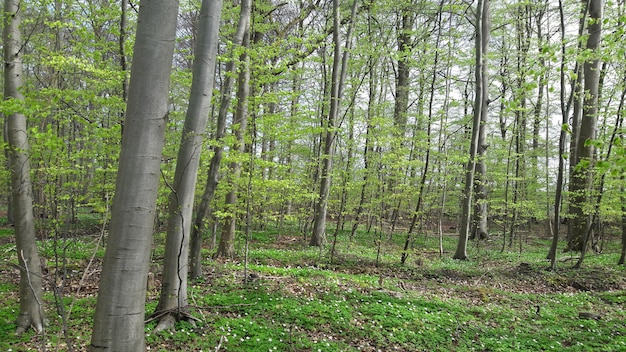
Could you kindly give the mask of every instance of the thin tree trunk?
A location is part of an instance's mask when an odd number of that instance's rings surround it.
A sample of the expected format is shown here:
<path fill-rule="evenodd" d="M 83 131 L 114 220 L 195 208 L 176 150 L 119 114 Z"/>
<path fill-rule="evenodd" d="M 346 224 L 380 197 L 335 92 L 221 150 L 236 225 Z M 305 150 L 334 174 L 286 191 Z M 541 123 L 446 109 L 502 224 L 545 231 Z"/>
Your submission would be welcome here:
<path fill-rule="evenodd" d="M 140 5 L 126 116 L 117 176 L 115 197 L 113 202 L 109 235 L 105 253 L 94 319 L 93 330 L 90 347 L 90 351 L 144 351 L 146 347 L 144 323 L 145 315 L 146 279 L 148 274 L 160 175 L 160 166 L 164 141 L 164 134 L 168 116 L 168 102 L 170 77 L 176 32 L 178 5 L 176 1 L 148 0 Z"/>
<path fill-rule="evenodd" d="M 226 64 L 225 77 L 221 90 L 220 106 L 218 114 L 215 138 L 218 142 L 213 148 L 213 155 L 209 166 L 206 185 L 199 205 L 196 214 L 195 220 L 192 228 L 190 248 L 190 278 L 195 279 L 202 277 L 201 260 L 202 237 L 204 232 L 205 222 L 204 220 L 208 215 L 210 211 L 210 205 L 213 199 L 219 180 L 219 174 L 220 166 L 223 154 L 223 140 L 226 129 L 226 122 L 228 114 L 234 82 L 235 71 L 236 69 L 234 54 L 236 47 L 242 44 L 246 27 L 250 16 L 251 8 L 251 4 L 250 0 L 243 0 L 241 4 L 240 15 L 237 30 L 233 38 L 234 46 L 231 52 L 231 60 Z"/>
<path fill-rule="evenodd" d="M 221 257 L 233 257 L 235 253 L 234 247 L 237 213 L 237 200 L 238 184 L 241 173 L 241 163 L 238 161 L 232 161 L 229 166 L 230 172 L 229 178 L 230 190 L 226 195 L 225 206 L 228 214 L 225 218 L 216 256 Z M 249 58 L 245 51 L 241 56 L 242 67 L 239 73 L 237 92 L 237 107 L 233 123 L 233 132 L 237 141 L 232 150 L 239 154 L 245 153 L 245 143 L 244 138 L 247 128 L 249 85 L 250 77 Z M 246 28 L 242 45 L 246 49 L 249 45 L 249 27 Z"/>
<path fill-rule="evenodd" d="M 376 72 L 375 68 L 376 64 L 374 59 L 370 57 L 369 64 L 370 77 L 369 86 L 368 104 L 367 111 L 367 123 L 365 135 L 365 145 L 363 153 L 364 172 L 363 176 L 359 201 L 355 214 L 350 235 L 350 240 L 353 239 L 358 228 L 361 216 L 363 212 L 366 201 L 366 191 L 369 184 L 370 172 L 370 159 L 373 152 L 372 140 L 372 131 L 373 129 L 372 122 L 374 111 L 376 84 L 375 78 Z"/>
<path fill-rule="evenodd" d="M 128 92 L 127 65 L 127 60 L 125 46 L 126 39 L 127 21 L 127 8 L 128 0 L 121 0 L 120 28 L 120 35 L 118 41 L 120 60 L 120 68 L 124 75 L 122 79 L 122 98 L 125 103 L 126 101 Z M 121 116 L 123 119 L 123 114 Z"/>
<path fill-rule="evenodd" d="M 45 325 L 42 280 L 42 269 L 36 240 L 33 211 L 32 186 L 30 172 L 30 147 L 28 142 L 26 116 L 18 111 L 5 115 L 11 179 L 11 196 L 13 208 L 17 255 L 20 271 L 20 282 L 19 287 L 20 309 L 16 324 L 16 334 L 21 334 L 31 327 L 38 333 L 43 333 Z M 24 101 L 21 91 L 23 85 L 22 58 L 22 43 L 20 27 L 23 5 L 17 0 L 5 0 L 4 7 L 3 49 L 4 59 L 4 100 Z"/>
<path fill-rule="evenodd" d="M 471 137 L 469 157 L 465 172 L 465 183 L 462 202 L 462 215 L 458 241 L 454 259 L 467 260 L 467 243 L 471 222 L 472 191 L 474 183 L 479 143 L 479 132 L 481 121 L 482 110 L 485 103 L 485 94 L 488 82 L 484 79 L 486 72 L 485 56 L 486 48 L 489 38 L 490 25 L 489 14 L 489 0 L 478 0 L 476 11 L 476 36 L 475 45 L 476 51 L 475 84 L 475 93 L 473 125 L 471 133 Z"/>
<path fill-rule="evenodd" d="M 622 212 L 621 221 L 621 232 L 622 230 L 621 242 L 622 246 L 620 258 L 617 265 L 624 265 L 626 258 L 626 187 L 624 186 L 626 183 L 626 179 L 624 171 L 626 170 L 622 170 L 621 183 L 621 188 L 620 186 L 621 194 L 621 202 L 622 206 L 621 208 Z M 622 94 L 620 102 L 620 109 L 618 109 L 617 115 L 619 119 L 619 126 L 618 130 L 623 131 L 623 120 L 624 122 L 623 111 L 624 105 L 626 98 L 626 89 Z M 619 133 L 622 140 L 624 140 L 624 133 Z"/>
<path fill-rule="evenodd" d="M 553 236 L 549 252 L 546 258 L 551 260 L 550 270 L 556 270 L 556 255 L 560 230 L 561 216 L 562 195 L 565 169 L 565 151 L 567 139 L 567 132 L 566 128 L 569 117 L 570 104 L 566 102 L 565 96 L 566 92 L 566 73 L 565 69 L 566 59 L 566 43 L 565 38 L 566 32 L 564 8 L 562 0 L 559 0 L 560 32 L 561 30 L 561 54 L 560 77 L 560 101 L 562 118 L 559 142 L 559 160 L 556 184 L 555 189 L 554 214 L 553 227 Z M 574 93 L 575 89 L 572 89 L 570 100 Z"/>
<path fill-rule="evenodd" d="M 315 215 L 313 231 L 309 244 L 311 246 L 323 246 L 325 242 L 326 220 L 327 209 L 331 183 L 332 163 L 336 134 L 335 130 L 339 111 L 341 97 L 347 69 L 347 65 L 351 43 L 352 30 L 358 2 L 355 0 L 352 6 L 350 23 L 346 37 L 346 50 L 341 57 L 340 32 L 340 9 L 338 0 L 333 0 L 333 41 L 335 44 L 333 56 L 333 64 L 331 76 L 330 109 L 328 117 L 326 121 L 323 152 L 320 156 L 322 165 L 320 180 L 320 189 L 319 198 L 315 208 Z"/>
<path fill-rule="evenodd" d="M 333 236 L 333 240 L 330 255 L 330 263 L 333 263 L 337 241 L 339 233 L 344 227 L 345 211 L 348 195 L 348 180 L 352 175 L 351 171 L 353 167 L 354 139 L 354 112 L 353 108 L 350 112 L 349 127 L 349 134 L 347 142 L 347 150 L 346 162 L 344 172 L 342 179 L 340 204 L 337 216 L 337 224 Z"/>
<path fill-rule="evenodd" d="M 619 258 L 618 265 L 624 265 L 624 259 L 626 259 L 626 187 L 622 186 L 621 188 L 622 194 L 620 198 L 622 199 L 622 254 Z M 622 181 L 622 185 L 626 179 L 623 175 L 621 179 Z"/>
<path fill-rule="evenodd" d="M 194 198 L 200 157 L 211 105 L 211 99 L 213 90 L 218 37 L 222 4 L 222 0 L 204 0 L 200 8 L 198 36 L 195 52 L 189 101 L 177 159 L 175 173 L 168 206 L 169 213 L 160 298 L 155 312 L 171 311 L 159 319 L 155 332 L 173 328 L 174 322 L 185 318 L 188 313 L 187 287 L 189 247 Z"/>
<path fill-rule="evenodd" d="M 487 180 L 487 169 L 485 161 L 485 154 L 488 147 L 486 140 L 486 132 L 488 112 L 489 91 L 488 86 L 489 78 L 486 66 L 483 62 L 481 77 L 483 83 L 481 87 L 483 91 L 480 112 L 480 122 L 478 136 L 477 157 L 475 169 L 476 176 L 473 185 L 475 193 L 474 198 L 474 220 L 472 225 L 473 229 L 469 236 L 474 239 L 484 239 L 488 238 L 488 227 L 487 218 L 488 214 L 486 184 Z M 484 6 L 482 18 L 482 36 L 481 41 L 482 55 L 486 55 L 488 49 L 491 25 L 489 1 L 487 0 Z"/>
<path fill-rule="evenodd" d="M 569 177 L 570 181 L 568 185 L 568 191 L 570 195 L 574 195 L 574 189 L 575 185 L 572 181 L 574 177 L 574 172 L 577 162 L 577 149 L 583 101 L 583 84 L 584 74 L 583 65 L 577 59 L 575 69 L 576 78 L 572 83 L 572 92 L 568 101 L 568 112 L 573 103 L 573 114 L 570 127 L 571 127 L 569 153 Z M 581 38 L 583 37 L 589 12 L 589 1 L 582 1 L 578 37 Z M 567 239 L 567 251 L 574 249 L 574 231 L 573 221 L 568 222 Z M 578 40 L 577 55 L 582 52 L 583 40 Z M 574 199 L 570 199 L 568 213 L 570 218 L 574 217 L 571 206 Z"/>
<path fill-rule="evenodd" d="M 430 163 L 431 141 L 431 134 L 433 114 L 433 109 L 435 93 L 435 85 L 438 74 L 439 54 L 441 35 L 442 37 L 442 12 L 444 1 L 440 2 L 437 18 L 437 26 L 438 30 L 435 45 L 435 55 L 433 64 L 433 68 L 430 84 L 430 95 L 428 109 L 428 118 L 426 138 L 426 151 L 424 159 L 424 164 L 419 184 L 418 198 L 413 216 L 407 234 L 401 257 L 401 264 L 404 265 L 409 255 L 409 249 L 412 239 L 412 234 L 418 219 L 421 219 L 424 215 L 420 212 Z"/>

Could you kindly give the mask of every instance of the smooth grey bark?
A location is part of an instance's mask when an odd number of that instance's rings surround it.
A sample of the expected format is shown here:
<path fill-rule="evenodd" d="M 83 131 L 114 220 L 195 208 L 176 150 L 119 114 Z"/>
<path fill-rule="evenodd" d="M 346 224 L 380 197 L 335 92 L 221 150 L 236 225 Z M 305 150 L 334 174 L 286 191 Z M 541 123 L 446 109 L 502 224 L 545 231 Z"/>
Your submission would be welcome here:
<path fill-rule="evenodd" d="M 184 319 L 188 312 L 187 283 L 189 248 L 194 198 L 200 157 L 211 105 L 211 100 L 214 83 L 215 68 L 218 45 L 218 38 L 222 5 L 222 0 L 203 0 L 201 5 L 198 24 L 198 32 L 192 70 L 192 81 L 189 100 L 177 158 L 174 180 L 169 198 L 168 210 L 169 212 L 160 297 L 155 313 L 169 312 L 161 317 L 155 332 L 173 328 L 174 321 Z"/>
<path fill-rule="evenodd" d="M 26 117 L 20 110 L 5 115 L 6 132 L 8 145 L 9 163 L 11 178 L 11 196 L 13 208 L 16 248 L 20 273 L 19 293 L 20 303 L 20 309 L 16 324 L 16 334 L 21 334 L 31 327 L 38 333 L 43 333 L 45 326 L 41 263 L 36 240 L 33 211 L 32 187 L 30 173 L 30 149 L 27 136 L 27 126 Z M 5 0 L 4 5 L 3 49 L 4 63 L 4 100 L 16 100 L 16 106 L 25 99 L 20 91 L 23 85 L 22 76 L 22 43 L 20 27 L 22 8 L 19 0 Z"/>
<path fill-rule="evenodd" d="M 471 132 L 469 159 L 466 166 L 464 190 L 462 198 L 462 211 L 461 222 L 459 230 L 459 239 L 453 259 L 467 260 L 467 243 L 470 230 L 471 218 L 472 191 L 475 178 L 475 172 L 478 152 L 480 127 L 488 82 L 482 78 L 486 76 L 485 52 L 489 38 L 490 22 L 488 15 L 489 0 L 478 0 L 476 11 L 476 15 L 475 24 L 476 28 L 475 49 L 475 92 L 473 124 Z"/>
<path fill-rule="evenodd" d="M 231 187 L 225 198 L 225 205 L 228 215 L 224 218 L 223 227 L 216 256 L 221 257 L 233 257 L 235 253 L 234 245 L 237 215 L 238 184 L 242 166 L 240 161 L 232 161 L 229 166 L 229 177 L 228 181 Z M 244 138 L 247 129 L 248 111 L 248 99 L 250 91 L 249 83 L 250 79 L 250 62 L 248 54 L 245 51 L 240 58 L 242 65 L 239 73 L 237 91 L 237 106 L 233 123 L 233 133 L 236 139 L 236 143 L 231 150 L 242 155 L 245 151 L 245 142 Z M 242 46 L 247 49 L 249 45 L 249 18 L 247 26 L 245 29 Z"/>
<path fill-rule="evenodd" d="M 151 248 L 160 176 L 160 168 L 165 129 L 168 117 L 168 103 L 170 76 L 176 33 L 178 2 L 170 0 L 146 0 L 141 2 L 132 64 L 128 98 L 116 185 L 116 191 L 112 206 L 111 220 L 95 312 L 93 330 L 90 347 L 90 351 L 144 351 L 146 347 L 144 335 L 146 281 L 149 269 Z"/>
<path fill-rule="evenodd" d="M 346 37 L 346 50 L 341 57 L 341 46 L 339 42 L 340 36 L 340 9 L 338 0 L 333 0 L 333 41 L 334 45 L 332 70 L 331 77 L 330 108 L 325 127 L 324 137 L 323 150 L 320 156 L 321 162 L 320 187 L 319 198 L 315 206 L 315 215 L 312 235 L 308 245 L 313 246 L 323 246 L 325 242 L 326 220 L 328 200 L 331 183 L 332 161 L 336 136 L 336 126 L 348 62 L 351 43 L 352 30 L 358 2 L 353 1 L 349 26 Z"/>
<path fill-rule="evenodd" d="M 10 186 L 7 196 L 7 225 L 14 225 L 13 199 L 12 194 Z M 6 119 L 3 114 L 3 137 L 4 141 L 8 143 L 8 128 Z M 4 152 L 5 152 L 6 163 L 5 165 L 8 171 L 11 167 L 11 154 L 8 148 L 5 148 Z"/>
<path fill-rule="evenodd" d="M 225 69 L 225 78 L 220 93 L 220 106 L 217 119 L 217 125 L 214 139 L 218 141 L 213 148 L 213 155 L 208 169 L 206 186 L 196 213 L 191 235 L 190 262 L 190 277 L 194 279 L 202 277 L 201 260 L 202 237 L 203 235 L 205 224 L 204 220 L 208 215 L 210 211 L 210 205 L 212 201 L 219 182 L 219 176 L 220 166 L 223 155 L 223 139 L 225 135 L 227 118 L 231 100 L 235 77 L 236 66 L 234 53 L 237 47 L 241 45 L 243 41 L 245 30 L 251 11 L 251 0 L 242 0 L 240 8 L 240 17 L 238 23 L 237 29 L 233 37 L 233 46 L 231 49 L 231 59 L 227 63 Z"/>
<path fill-rule="evenodd" d="M 488 146 L 486 140 L 486 133 L 489 95 L 488 94 L 488 84 L 489 80 L 487 66 L 483 61 L 481 78 L 482 82 L 482 90 L 479 127 L 478 136 L 478 141 L 475 170 L 474 189 L 474 213 L 473 217 L 472 230 L 469 235 L 471 239 L 484 239 L 488 238 L 488 224 L 487 219 L 488 213 L 486 183 L 487 183 L 487 168 L 485 159 Z M 487 55 L 491 26 L 489 6 L 488 0 L 484 6 L 482 18 L 482 26 L 481 30 L 482 34 L 481 43 L 483 59 Z"/>
<path fill-rule="evenodd" d="M 573 105 L 573 113 L 570 126 L 571 131 L 570 135 L 569 156 L 569 177 L 570 181 L 568 187 L 569 197 L 569 206 L 573 201 L 571 196 L 574 192 L 574 184 L 572 181 L 574 177 L 574 170 L 577 164 L 578 140 L 581 121 L 581 116 L 583 112 L 583 94 L 584 64 L 577 59 L 575 69 L 576 78 L 572 83 L 572 92 L 569 98 L 568 105 L 568 109 Z M 582 38 L 585 31 L 589 13 L 589 6 L 590 0 L 582 1 L 578 38 Z M 574 227 L 571 221 L 568 223 L 567 236 L 567 244 L 566 251 L 573 250 Z M 578 40 L 577 55 L 582 52 L 583 44 L 583 40 Z M 574 217 L 571 207 L 567 210 L 570 218 Z"/>
<path fill-rule="evenodd" d="M 576 140 L 576 160 L 570 181 L 572 194 L 570 205 L 570 212 L 572 216 L 571 227 L 570 250 L 583 251 L 587 229 L 590 225 L 591 217 L 584 209 L 590 200 L 589 194 L 593 186 L 594 147 L 590 142 L 596 138 L 598 106 L 598 96 L 600 72 L 599 48 L 602 37 L 602 18 L 603 0 L 589 0 L 589 13 L 588 36 L 586 44 L 586 49 L 593 53 L 593 57 L 584 62 L 584 93 L 581 124 Z"/>

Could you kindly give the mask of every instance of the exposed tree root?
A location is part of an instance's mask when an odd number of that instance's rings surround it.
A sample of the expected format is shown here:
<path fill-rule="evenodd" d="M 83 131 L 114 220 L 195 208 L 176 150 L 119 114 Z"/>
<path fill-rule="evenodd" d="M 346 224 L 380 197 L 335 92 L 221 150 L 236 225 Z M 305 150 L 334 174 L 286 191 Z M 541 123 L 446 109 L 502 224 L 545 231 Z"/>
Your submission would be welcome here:
<path fill-rule="evenodd" d="M 179 321 L 185 321 L 191 324 L 195 327 L 197 321 L 201 320 L 195 317 L 194 317 L 189 313 L 178 308 L 174 308 L 168 310 L 158 311 L 152 314 L 145 322 L 147 323 L 155 320 L 159 320 L 159 322 L 153 331 L 153 333 L 159 333 L 163 331 L 170 330 L 175 330 L 175 323 Z"/>

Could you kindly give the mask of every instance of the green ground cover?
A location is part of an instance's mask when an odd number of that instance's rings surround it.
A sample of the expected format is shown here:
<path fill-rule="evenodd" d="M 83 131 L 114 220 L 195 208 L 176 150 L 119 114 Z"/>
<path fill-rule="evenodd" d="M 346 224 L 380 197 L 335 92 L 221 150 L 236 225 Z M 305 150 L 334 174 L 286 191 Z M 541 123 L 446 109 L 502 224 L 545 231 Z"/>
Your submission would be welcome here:
<path fill-rule="evenodd" d="M 500 252 L 501 242 L 497 237 L 470 248 L 471 261 L 450 260 L 457 237 L 443 236 L 444 254 L 439 256 L 439 238 L 418 236 L 413 253 L 405 266 L 399 264 L 402 236 L 384 240 L 379 248 L 375 245 L 378 235 L 359 232 L 351 243 L 342 232 L 332 264 L 328 249 L 309 248 L 295 228 L 254 232 L 251 237 L 247 273 L 252 273 L 254 280 L 244 284 L 244 257 L 228 260 L 211 260 L 212 250 L 205 249 L 205 278 L 190 285 L 191 312 L 198 320 L 195 326 L 185 322 L 177 324 L 176 331 L 152 334 L 156 321 L 146 325 L 147 342 L 151 351 L 546 351 L 626 351 L 626 276 L 623 268 L 615 265 L 619 256 L 617 238 L 610 239 L 602 254 L 589 254 L 582 269 L 570 269 L 575 262 L 568 254 L 561 254 L 558 272 L 546 271 L 548 263 L 544 259 L 548 246 L 548 240 L 532 237 L 524 240 L 522 253 L 517 250 Z M 89 340 L 102 254 L 98 238 L 89 236 L 43 241 L 40 246 L 47 265 L 46 302 L 49 325 L 44 336 L 36 336 L 31 332 L 19 337 L 13 335 L 18 308 L 16 256 L 11 227 L 0 230 L 0 351 L 48 350 L 52 351 L 85 350 Z M 152 313 L 157 302 L 159 285 L 158 274 L 164 234 L 155 236 L 154 265 L 156 279 L 147 294 L 147 314 Z M 241 235 L 240 254 L 244 247 Z"/>

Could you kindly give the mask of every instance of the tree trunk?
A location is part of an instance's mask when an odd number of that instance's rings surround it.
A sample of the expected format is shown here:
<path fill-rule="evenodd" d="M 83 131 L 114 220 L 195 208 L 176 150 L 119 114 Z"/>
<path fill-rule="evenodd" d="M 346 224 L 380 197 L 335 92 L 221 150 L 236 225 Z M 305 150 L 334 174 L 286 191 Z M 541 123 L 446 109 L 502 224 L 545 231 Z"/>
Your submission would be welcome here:
<path fill-rule="evenodd" d="M 11 189 L 10 185 L 7 197 L 7 225 L 13 225 L 14 223 L 13 198 Z M 6 163 L 5 166 L 7 170 L 10 170 L 12 166 L 11 155 L 9 148 L 5 148 L 4 152 L 5 152 Z M 6 118 L 3 121 L 3 139 L 7 144 L 9 140 L 8 135 L 8 125 L 7 127 L 8 122 Z"/>
<path fill-rule="evenodd" d="M 487 217 L 488 213 L 486 185 L 487 179 L 487 170 L 485 160 L 485 154 L 488 147 L 486 140 L 486 133 L 488 110 L 489 93 L 488 84 L 489 80 L 487 66 L 483 61 L 481 77 L 482 82 L 481 106 L 479 111 L 480 119 L 475 170 L 476 175 L 473 185 L 475 193 L 474 198 L 474 218 L 472 226 L 473 230 L 470 234 L 472 239 L 484 239 L 488 238 L 488 230 Z M 481 47 L 483 59 L 487 53 L 491 28 L 491 23 L 489 5 L 489 1 L 486 0 L 483 8 L 481 34 Z"/>
<path fill-rule="evenodd" d="M 435 43 L 435 54 L 430 85 L 430 94 L 428 108 L 428 119 L 426 135 L 426 151 L 424 159 L 424 164 L 419 184 L 418 196 L 413 216 L 410 224 L 401 256 L 401 264 L 404 265 L 409 255 L 409 250 L 412 240 L 412 234 L 418 219 L 422 218 L 424 214 L 420 213 L 429 169 L 431 149 L 431 136 L 433 113 L 433 108 L 436 89 L 435 86 L 438 73 L 440 43 L 442 34 L 442 9 L 445 2 L 441 1 L 439 7 L 437 15 L 437 26 L 438 30 Z"/>
<path fill-rule="evenodd" d="M 113 201 L 109 236 L 105 254 L 96 307 L 90 351 L 145 351 L 144 325 L 145 313 L 146 283 L 150 262 L 151 247 L 160 176 L 160 166 L 164 141 L 164 134 L 168 116 L 169 86 L 176 31 L 178 5 L 177 1 L 148 0 L 140 5 L 125 124 L 116 184 L 116 193 Z"/>
<path fill-rule="evenodd" d="M 218 36 L 222 4 L 222 0 L 203 0 L 200 10 L 198 35 L 193 66 L 193 75 L 189 101 L 178 154 L 175 173 L 168 206 L 169 213 L 160 299 L 155 312 L 172 311 L 159 319 L 159 324 L 155 329 L 155 333 L 167 329 L 173 328 L 174 321 L 183 319 L 188 310 L 187 293 L 187 266 L 194 198 L 200 157 L 210 109 L 213 89 Z"/>
<path fill-rule="evenodd" d="M 226 124 L 234 82 L 234 78 L 236 67 L 234 57 L 234 53 L 235 47 L 231 52 L 232 59 L 226 64 L 225 77 L 221 90 L 220 106 L 217 121 L 215 140 L 219 142 L 212 148 L 214 153 L 209 166 L 206 185 L 196 215 L 192 230 L 191 238 L 190 259 L 190 277 L 194 279 L 202 277 L 201 262 L 201 258 L 202 238 L 205 226 L 204 221 L 210 211 L 210 205 L 213 199 L 219 180 L 219 171 L 223 153 L 223 149 L 222 140 L 225 134 Z M 251 5 L 250 0 L 244 0 L 241 4 L 240 15 L 237 30 L 233 38 L 233 42 L 235 46 L 241 45 L 243 41 L 246 26 L 250 17 Z"/>
<path fill-rule="evenodd" d="M 593 186 L 594 146 L 588 143 L 596 138 L 596 131 L 598 107 L 598 95 L 600 71 L 599 59 L 597 58 L 601 39 L 601 28 L 603 0 L 589 0 L 589 17 L 588 34 L 586 49 L 593 53 L 593 57 L 584 62 L 584 96 L 582 108 L 583 110 L 580 128 L 576 140 L 576 160 L 572 175 L 571 184 L 572 196 L 570 206 L 572 232 L 569 250 L 579 251 L 583 250 L 587 228 L 591 220 L 589 214 L 584 210 L 586 205 L 590 200 L 589 194 Z"/>
<path fill-rule="evenodd" d="M 560 25 L 562 46 L 561 47 L 560 85 L 560 101 L 562 118 L 559 142 L 559 160 L 555 192 L 554 210 L 553 229 L 553 236 L 549 252 L 546 258 L 551 260 L 550 269 L 556 270 L 556 255 L 560 230 L 560 217 L 562 198 L 562 193 L 564 180 L 565 156 L 565 147 L 567 136 L 566 126 L 568 121 L 569 111 L 565 101 L 565 82 L 566 74 L 565 70 L 566 54 L 565 29 L 565 19 L 562 0 L 559 0 Z"/>
<path fill-rule="evenodd" d="M 350 236 L 350 240 L 353 239 L 358 228 L 360 219 L 363 212 L 366 201 L 366 191 L 369 185 L 370 173 L 370 159 L 373 152 L 372 139 L 373 127 L 372 122 L 374 114 L 374 110 L 376 95 L 376 63 L 374 59 L 370 57 L 369 64 L 369 72 L 370 76 L 368 93 L 367 118 L 367 123 L 365 135 L 365 145 L 363 151 L 363 174 L 361 190 L 358 204 L 353 221 Z"/>
<path fill-rule="evenodd" d="M 237 214 L 237 200 L 238 184 L 241 172 L 241 162 L 237 161 L 233 161 L 230 165 L 229 181 L 231 189 L 226 196 L 225 203 L 226 210 L 228 214 L 224 220 L 223 228 L 216 256 L 221 257 L 234 257 L 234 244 Z M 233 123 L 233 133 L 236 139 L 236 145 L 231 149 L 236 153 L 235 158 L 236 159 L 245 152 L 245 142 L 244 138 L 247 128 L 249 85 L 250 77 L 249 58 L 245 51 L 241 56 L 242 67 L 239 73 L 237 92 L 237 107 Z M 249 20 L 248 20 L 242 45 L 246 49 L 249 45 Z"/>
<path fill-rule="evenodd" d="M 471 133 L 471 137 L 469 157 L 465 172 L 465 182 L 462 203 L 462 215 L 458 241 L 454 259 L 467 260 L 467 241 L 470 230 L 471 220 L 472 189 L 474 183 L 479 143 L 479 132 L 483 113 L 487 114 L 483 109 L 485 105 L 485 96 L 488 82 L 482 78 L 486 76 L 485 55 L 490 33 L 489 6 L 489 0 L 478 0 L 476 12 L 476 30 L 475 49 L 476 53 L 475 76 L 475 92 L 473 126 Z"/>
<path fill-rule="evenodd" d="M 320 188 L 319 197 L 315 209 L 315 215 L 313 231 L 309 244 L 311 246 L 322 246 L 325 242 L 326 220 L 327 208 L 331 182 L 332 163 L 336 134 L 336 122 L 339 112 L 340 100 L 342 96 L 343 85 L 347 68 L 348 56 L 348 51 L 344 52 L 343 57 L 341 57 L 341 46 L 339 42 L 340 32 L 340 9 L 338 0 L 333 0 L 333 37 L 334 47 L 330 99 L 330 109 L 328 117 L 326 121 L 323 151 L 320 156 L 322 165 L 320 179 Z M 351 20 L 346 39 L 346 49 L 350 48 L 353 19 L 354 19 L 358 2 L 354 0 L 351 12 Z"/>
<path fill-rule="evenodd" d="M 568 110 L 573 103 L 573 114 L 570 127 L 571 127 L 569 153 L 569 177 L 570 181 L 568 185 L 568 189 L 570 196 L 568 214 L 570 218 L 574 217 L 571 206 L 573 201 L 574 188 L 574 172 L 577 162 L 577 149 L 583 101 L 583 81 L 584 75 L 583 66 L 577 59 L 575 69 L 576 78 L 572 83 L 572 92 L 568 101 Z M 582 39 L 588 18 L 589 5 L 590 1 L 582 1 L 578 37 Z M 574 228 L 572 220 L 568 223 L 567 238 L 567 249 L 568 251 L 573 249 Z M 582 52 L 583 41 L 578 39 L 577 56 Z"/>
<path fill-rule="evenodd" d="M 621 243 L 622 245 L 620 258 L 617 265 L 624 265 L 626 258 L 626 187 L 624 186 L 626 183 L 626 179 L 625 174 L 626 170 L 622 170 L 621 183 L 621 188 L 620 186 L 621 194 L 621 212 L 622 210 L 621 219 L 621 232 L 622 230 Z M 623 91 L 621 96 L 620 105 L 616 115 L 617 115 L 619 119 L 618 130 L 623 131 L 623 123 L 624 119 L 623 114 L 624 105 L 626 101 L 626 91 Z M 619 134 L 622 141 L 623 141 L 625 136 L 623 132 Z"/>
<path fill-rule="evenodd" d="M 21 334 L 31 327 L 38 333 L 43 333 L 45 324 L 42 282 L 42 269 L 36 240 L 33 211 L 32 187 L 30 173 L 30 149 L 27 136 L 27 129 L 26 116 L 18 110 L 5 115 L 6 132 L 7 136 L 9 160 L 9 166 L 11 177 L 11 198 L 16 241 L 16 247 L 20 272 L 19 296 L 20 300 L 20 310 L 17 320 L 16 334 Z M 20 26 L 22 8 L 19 0 L 5 0 L 4 7 L 3 51 L 4 57 L 4 99 L 23 102 L 24 98 L 20 92 L 23 86 L 22 79 L 22 44 Z"/>

